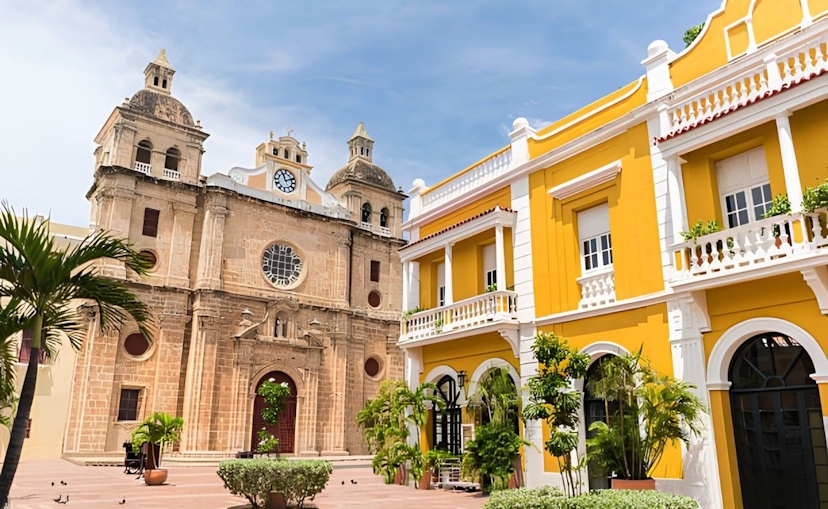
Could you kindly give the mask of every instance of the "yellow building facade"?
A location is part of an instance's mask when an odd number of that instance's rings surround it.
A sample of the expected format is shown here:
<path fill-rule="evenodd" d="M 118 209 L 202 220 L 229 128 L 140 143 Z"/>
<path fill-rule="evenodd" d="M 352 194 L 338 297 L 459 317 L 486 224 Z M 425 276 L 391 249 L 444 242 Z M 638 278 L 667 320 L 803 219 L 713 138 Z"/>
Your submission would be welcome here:
<path fill-rule="evenodd" d="M 406 375 L 410 385 L 435 381 L 452 409 L 432 412 L 425 430 L 426 447 L 446 446 L 459 452 L 475 430 L 464 404 L 481 379 L 495 367 L 507 367 L 520 387 L 538 371 L 530 349 L 537 331 L 555 332 L 594 359 L 642 350 L 659 371 L 693 383 L 708 408 L 703 435 L 669 451 L 653 473 L 659 490 L 693 495 L 706 508 L 828 507 L 828 318 L 828 210 L 803 208 L 803 191 L 828 179 L 828 152 L 823 141 L 828 131 L 828 0 L 727 0 L 707 20 L 699 37 L 678 55 L 663 41 L 652 42 L 642 63 L 642 78 L 537 132 L 523 118 L 516 119 L 506 147 L 432 187 L 415 180 L 409 218 L 404 225 L 411 242 L 402 249 L 404 319 L 399 343 L 406 353 Z M 549 430 L 531 421 L 521 431 L 538 449 L 524 448 L 527 485 L 558 484 L 557 461 L 541 452 Z M 581 453 L 588 424 L 600 417 L 588 395 L 584 396 L 581 420 Z M 791 209 L 774 216 L 773 197 L 787 196 Z M 699 221 L 719 226 L 688 236 Z M 589 488 L 601 488 L 604 481 L 588 472 Z"/>

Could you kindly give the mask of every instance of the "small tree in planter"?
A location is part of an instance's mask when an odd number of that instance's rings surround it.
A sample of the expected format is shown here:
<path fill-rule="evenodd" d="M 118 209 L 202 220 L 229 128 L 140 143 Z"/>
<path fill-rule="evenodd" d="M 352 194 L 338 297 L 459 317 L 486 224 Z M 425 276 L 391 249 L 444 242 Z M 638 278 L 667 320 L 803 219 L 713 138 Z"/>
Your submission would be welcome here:
<path fill-rule="evenodd" d="M 607 401 L 617 401 L 618 409 L 607 417 L 607 422 L 596 422 L 589 428 L 596 431 L 595 437 L 587 440 L 589 457 L 595 460 L 600 470 L 607 475 L 615 473 L 617 477 L 613 481 L 613 488 L 619 487 L 616 479 L 631 481 L 647 481 L 646 489 L 654 489 L 651 473 L 660 461 L 667 446 L 682 441 L 688 444 L 690 434 L 699 435 L 701 414 L 705 411 L 701 402 L 693 392 L 695 385 L 657 373 L 642 356 L 640 350 L 636 354 L 614 357 L 599 366 L 600 375 L 588 386 L 594 395 Z"/>
<path fill-rule="evenodd" d="M 528 382 L 529 402 L 525 407 L 523 413 L 524 420 L 545 420 L 550 427 L 550 436 L 544 447 L 557 460 L 562 477 L 564 489 L 567 496 L 572 497 L 580 493 L 582 465 L 577 453 L 578 441 L 577 425 L 579 421 L 578 412 L 581 399 L 580 394 L 572 389 L 572 382 L 585 376 L 590 359 L 588 355 L 580 353 L 577 349 L 569 347 L 567 342 L 554 334 L 541 332 L 536 335 L 532 349 L 534 357 L 540 364 L 538 375 L 532 377 Z"/>
<path fill-rule="evenodd" d="M 275 379 L 271 378 L 263 382 L 256 392 L 265 399 L 265 406 L 261 412 L 262 419 L 269 425 L 277 425 L 279 421 L 279 415 L 284 410 L 287 400 L 290 395 L 290 388 L 286 382 L 276 383 Z M 264 427 L 258 432 L 259 442 L 257 449 L 257 453 L 270 455 L 279 445 L 279 440 L 271 434 Z"/>
<path fill-rule="evenodd" d="M 530 444 L 521 439 L 509 423 L 489 423 L 475 428 L 475 439 L 467 442 L 462 465 L 465 475 L 471 475 L 478 474 L 482 476 L 487 476 L 491 482 L 491 491 L 507 489 L 509 480 L 514 473 L 516 460 L 520 455 L 521 446 Z"/>
<path fill-rule="evenodd" d="M 155 412 L 141 423 L 132 433 L 132 444 L 134 452 L 139 453 L 143 444 L 148 444 L 147 451 L 145 482 L 149 485 L 163 484 L 167 477 L 167 470 L 161 468 L 161 457 L 165 446 L 179 440 L 184 423 L 183 418 L 179 417 L 173 417 L 169 414 L 164 412 Z"/>

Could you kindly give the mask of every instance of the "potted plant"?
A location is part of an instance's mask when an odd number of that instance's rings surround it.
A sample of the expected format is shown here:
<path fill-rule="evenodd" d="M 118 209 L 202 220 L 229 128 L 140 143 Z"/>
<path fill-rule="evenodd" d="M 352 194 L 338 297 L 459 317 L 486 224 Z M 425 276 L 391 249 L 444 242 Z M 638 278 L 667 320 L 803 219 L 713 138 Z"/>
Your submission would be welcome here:
<path fill-rule="evenodd" d="M 426 452 L 423 456 L 423 464 L 424 472 L 419 484 L 419 489 L 430 489 L 432 479 L 439 477 L 439 469 L 442 461 L 453 456 L 448 451 L 439 449 L 433 449 Z"/>
<path fill-rule="evenodd" d="M 164 446 L 178 441 L 184 424 L 183 417 L 173 417 L 169 414 L 164 412 L 155 412 L 141 423 L 132 433 L 133 452 L 139 452 L 145 444 L 146 464 L 144 476 L 147 485 L 161 485 L 167 480 L 167 470 L 161 468 L 161 458 Z"/>
<path fill-rule="evenodd" d="M 667 446 L 682 442 L 689 443 L 690 434 L 696 435 L 700 434 L 700 417 L 705 410 L 701 402 L 694 393 L 695 385 L 656 372 L 642 356 L 640 350 L 636 354 L 614 357 L 599 366 L 600 376 L 588 383 L 593 394 L 607 402 L 615 401 L 618 409 L 607 416 L 606 422 L 594 422 L 590 428 L 596 432 L 594 438 L 587 440 L 588 456 L 605 475 L 615 474 L 612 484 L 613 489 L 655 489 L 655 482 L 651 474 L 660 461 Z"/>
<path fill-rule="evenodd" d="M 699 220 L 691 227 L 689 231 L 681 231 L 680 233 L 686 242 L 692 240 L 695 245 L 698 238 L 720 231 L 721 229 L 716 220 L 706 222 Z M 713 255 L 712 254 L 713 248 L 712 244 L 708 244 L 703 253 L 701 246 L 696 245 L 694 249 L 700 266 L 703 264 L 703 255 L 707 255 L 708 262 L 712 262 Z M 732 247 L 732 239 L 728 239 L 728 248 Z M 721 249 L 722 245 L 716 245 L 717 249 Z"/>
<path fill-rule="evenodd" d="M 787 195 L 779 194 L 772 200 L 772 204 L 766 211 L 762 218 L 768 218 L 791 213 L 791 206 L 790 201 Z M 773 225 L 773 232 L 776 247 L 780 247 L 781 243 L 782 243 L 780 226 L 778 225 Z M 790 228 L 788 224 L 785 224 L 785 229 L 788 240 L 788 242 L 791 242 L 790 235 Z"/>

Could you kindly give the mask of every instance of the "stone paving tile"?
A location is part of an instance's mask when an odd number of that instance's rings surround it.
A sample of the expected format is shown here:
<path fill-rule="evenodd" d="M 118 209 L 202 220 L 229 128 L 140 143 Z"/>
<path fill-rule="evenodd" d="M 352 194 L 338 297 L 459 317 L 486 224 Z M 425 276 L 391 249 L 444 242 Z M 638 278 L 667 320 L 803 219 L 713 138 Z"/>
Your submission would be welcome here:
<path fill-rule="evenodd" d="M 122 473 L 124 469 L 117 467 L 83 467 L 61 460 L 40 462 L 27 462 L 20 465 L 11 494 L 11 509 L 55 509 L 62 506 L 55 503 L 54 498 L 70 496 L 67 507 L 86 508 L 129 508 L 226 509 L 245 505 L 247 500 L 229 494 L 216 474 L 216 467 L 170 467 L 168 484 L 157 487 L 144 486 L 143 481 Z M 344 465 L 335 468 L 328 486 L 313 502 L 318 509 L 343 509 L 359 507 L 385 509 L 480 509 L 486 501 L 483 495 L 439 490 L 421 491 L 408 487 L 387 485 L 366 466 Z M 67 482 L 66 487 L 60 484 L 61 480 Z M 126 504 L 119 504 L 125 498 Z"/>

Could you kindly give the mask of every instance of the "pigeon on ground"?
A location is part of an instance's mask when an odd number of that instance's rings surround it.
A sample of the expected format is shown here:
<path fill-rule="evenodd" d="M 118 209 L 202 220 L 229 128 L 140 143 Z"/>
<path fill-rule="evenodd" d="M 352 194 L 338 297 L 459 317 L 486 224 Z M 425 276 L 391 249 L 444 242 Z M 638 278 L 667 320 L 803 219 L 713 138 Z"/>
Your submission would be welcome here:
<path fill-rule="evenodd" d="M 55 483 L 53 482 L 51 482 L 51 486 L 54 486 Z"/>
<path fill-rule="evenodd" d="M 58 502 L 58 503 L 63 504 L 67 504 L 69 500 L 69 496 L 67 495 L 66 499 L 62 501 Z"/>
<path fill-rule="evenodd" d="M 69 484 L 64 481 L 62 480 L 61 479 L 60 484 L 65 486 Z"/>
<path fill-rule="evenodd" d="M 126 503 L 125 497 L 124 499 L 121 499 L 123 500 L 119 502 L 119 505 L 122 505 Z"/>
<path fill-rule="evenodd" d="M 342 484 L 343 486 L 345 483 L 343 479 Z"/>
<path fill-rule="evenodd" d="M 56 502 L 60 503 L 62 498 L 62 495 L 59 495 L 59 497 L 55 499 L 52 499 Z"/>

